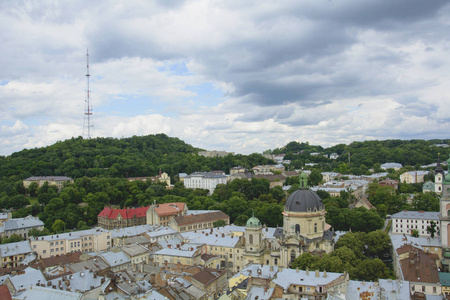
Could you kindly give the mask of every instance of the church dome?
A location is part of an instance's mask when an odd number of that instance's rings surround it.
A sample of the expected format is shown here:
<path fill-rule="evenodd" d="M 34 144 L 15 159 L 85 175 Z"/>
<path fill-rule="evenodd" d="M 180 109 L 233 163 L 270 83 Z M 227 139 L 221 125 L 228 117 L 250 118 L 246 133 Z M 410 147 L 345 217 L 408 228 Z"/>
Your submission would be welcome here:
<path fill-rule="evenodd" d="M 285 211 L 292 212 L 308 212 L 321 210 L 325 209 L 320 198 L 315 192 L 308 189 L 299 189 L 290 195 L 286 202 L 285 207 Z"/>
<path fill-rule="evenodd" d="M 246 227 L 261 227 L 261 223 L 259 219 L 253 216 L 249 218 L 246 224 Z"/>

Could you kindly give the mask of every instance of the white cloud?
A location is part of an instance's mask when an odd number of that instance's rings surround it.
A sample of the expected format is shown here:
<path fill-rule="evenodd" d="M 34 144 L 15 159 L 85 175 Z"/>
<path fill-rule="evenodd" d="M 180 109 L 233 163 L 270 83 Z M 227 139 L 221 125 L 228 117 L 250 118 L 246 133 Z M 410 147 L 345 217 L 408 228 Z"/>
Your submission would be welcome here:
<path fill-rule="evenodd" d="M 361 139 L 412 138 L 426 139 L 446 136 L 449 129 L 448 104 L 450 65 L 445 58 L 449 56 L 450 5 L 444 1 L 404 3 L 370 0 L 362 4 L 356 0 L 323 2 L 317 1 L 249 2 L 196 0 L 171 2 L 138 0 L 129 2 L 88 1 L 66 2 L 43 1 L 38 4 L 25 0 L 0 3 L 0 26 L 8 29 L 1 32 L 2 48 L 0 78 L 1 139 L 0 154 L 7 154 L 25 148 L 43 146 L 59 140 L 81 135 L 86 84 L 85 50 L 89 47 L 91 62 L 91 79 L 94 131 L 97 136 L 123 137 L 163 132 L 180 138 L 196 146 L 246 153 L 282 146 L 292 140 L 307 141 L 324 146 Z"/>

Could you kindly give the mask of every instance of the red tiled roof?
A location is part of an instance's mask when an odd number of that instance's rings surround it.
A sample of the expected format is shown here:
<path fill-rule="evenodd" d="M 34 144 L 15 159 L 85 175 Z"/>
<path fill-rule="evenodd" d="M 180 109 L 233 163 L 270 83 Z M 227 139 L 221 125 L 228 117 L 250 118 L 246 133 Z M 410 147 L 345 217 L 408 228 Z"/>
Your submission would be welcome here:
<path fill-rule="evenodd" d="M 154 209 L 156 213 L 160 216 L 165 216 L 178 214 L 181 211 L 185 210 L 185 203 L 181 202 L 178 202 L 174 203 L 165 203 L 157 205 Z"/>
<path fill-rule="evenodd" d="M 134 217 L 140 218 L 141 217 L 145 217 L 147 211 L 149 207 L 136 208 L 124 209 L 113 209 L 109 207 L 105 207 L 99 214 L 98 217 L 104 217 L 108 219 L 116 219 L 120 213 L 123 219 L 130 219 Z"/>

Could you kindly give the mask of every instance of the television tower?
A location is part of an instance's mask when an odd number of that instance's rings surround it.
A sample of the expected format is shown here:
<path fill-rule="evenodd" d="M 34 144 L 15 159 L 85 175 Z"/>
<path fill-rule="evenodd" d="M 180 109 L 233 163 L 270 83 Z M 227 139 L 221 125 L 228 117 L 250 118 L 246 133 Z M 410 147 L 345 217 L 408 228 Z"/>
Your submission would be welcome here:
<path fill-rule="evenodd" d="M 87 51 L 87 55 L 86 53 L 87 61 L 87 71 L 86 75 L 87 81 L 87 86 L 85 104 L 84 118 L 83 131 L 83 138 L 89 139 L 91 138 L 91 134 L 93 134 L 93 128 L 94 126 L 91 117 L 93 115 L 93 111 L 92 106 L 90 103 L 90 82 L 89 61 L 89 57 L 88 48 Z"/>

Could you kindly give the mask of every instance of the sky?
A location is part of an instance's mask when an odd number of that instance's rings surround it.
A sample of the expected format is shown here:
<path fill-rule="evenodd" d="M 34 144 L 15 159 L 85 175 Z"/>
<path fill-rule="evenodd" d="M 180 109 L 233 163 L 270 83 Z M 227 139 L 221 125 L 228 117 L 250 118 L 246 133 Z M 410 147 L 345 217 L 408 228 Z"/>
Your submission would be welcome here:
<path fill-rule="evenodd" d="M 88 48 L 90 65 L 90 103 L 93 108 L 91 137 L 127 137 L 161 133 L 178 138 L 194 146 L 208 150 L 222 150 L 248 154 L 284 146 L 291 141 L 305 142 L 326 147 L 355 141 L 397 139 L 445 139 L 450 135 L 450 2 L 437 0 L 339 0 L 286 0 L 282 1 L 200 0 L 56 1 L 1 0 L 0 8 L 0 155 L 8 155 L 19 150 L 45 146 L 74 137 L 82 136 L 85 118 L 87 81 L 86 53 Z"/>

